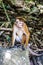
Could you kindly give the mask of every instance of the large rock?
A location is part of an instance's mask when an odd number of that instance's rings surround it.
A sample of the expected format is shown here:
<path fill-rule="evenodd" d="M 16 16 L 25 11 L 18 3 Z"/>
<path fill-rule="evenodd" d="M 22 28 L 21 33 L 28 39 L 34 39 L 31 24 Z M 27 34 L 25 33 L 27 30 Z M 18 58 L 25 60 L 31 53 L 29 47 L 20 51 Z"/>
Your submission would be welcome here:
<path fill-rule="evenodd" d="M 30 64 L 29 60 L 28 53 L 27 51 L 22 51 L 22 50 L 18 48 L 17 50 L 17 48 L 9 49 L 4 49 L 0 48 L 0 65 L 30 65 L 29 62 Z"/>

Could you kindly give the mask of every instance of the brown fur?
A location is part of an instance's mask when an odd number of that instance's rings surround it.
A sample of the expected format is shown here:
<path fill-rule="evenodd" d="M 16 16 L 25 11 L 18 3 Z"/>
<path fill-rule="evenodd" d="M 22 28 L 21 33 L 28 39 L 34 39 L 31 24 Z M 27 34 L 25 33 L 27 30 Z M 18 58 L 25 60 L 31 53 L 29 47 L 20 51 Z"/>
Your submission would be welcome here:
<path fill-rule="evenodd" d="M 27 46 L 30 38 L 30 31 L 29 33 L 28 28 L 26 24 L 24 24 L 23 28 L 27 35 L 27 38 L 25 35 L 22 39 L 22 43 L 23 42 L 25 38 L 25 44 L 23 45 Z"/>

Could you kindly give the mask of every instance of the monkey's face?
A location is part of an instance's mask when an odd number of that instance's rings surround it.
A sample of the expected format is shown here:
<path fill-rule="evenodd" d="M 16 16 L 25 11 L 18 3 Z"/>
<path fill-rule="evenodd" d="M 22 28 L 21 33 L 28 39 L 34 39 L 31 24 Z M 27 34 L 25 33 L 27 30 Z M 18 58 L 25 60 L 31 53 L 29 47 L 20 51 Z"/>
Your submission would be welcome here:
<path fill-rule="evenodd" d="M 22 28 L 23 24 L 22 20 L 16 19 L 16 23 L 18 27 Z"/>

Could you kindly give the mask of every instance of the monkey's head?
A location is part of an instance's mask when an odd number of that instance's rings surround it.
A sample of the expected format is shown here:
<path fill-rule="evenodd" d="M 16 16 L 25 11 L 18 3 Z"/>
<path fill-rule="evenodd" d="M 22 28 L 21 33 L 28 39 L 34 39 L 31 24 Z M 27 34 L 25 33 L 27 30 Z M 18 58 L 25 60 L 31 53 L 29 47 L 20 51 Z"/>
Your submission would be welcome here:
<path fill-rule="evenodd" d="M 25 19 L 21 17 L 16 17 L 16 22 L 15 22 L 17 26 L 22 27 L 24 25 Z"/>

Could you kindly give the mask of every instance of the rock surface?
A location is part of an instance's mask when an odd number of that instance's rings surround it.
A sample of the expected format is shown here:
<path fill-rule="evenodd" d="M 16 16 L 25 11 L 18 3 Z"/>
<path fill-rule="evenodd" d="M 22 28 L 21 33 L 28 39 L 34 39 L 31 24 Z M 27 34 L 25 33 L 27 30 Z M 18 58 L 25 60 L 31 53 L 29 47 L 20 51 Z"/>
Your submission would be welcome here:
<path fill-rule="evenodd" d="M 23 51 L 20 49 L 15 48 L 11 49 L 6 49 L 6 50 L 2 48 L 0 48 L 0 65 L 31 65 L 29 64 L 30 62 L 29 63 L 28 53 L 25 53 L 28 51 Z"/>

